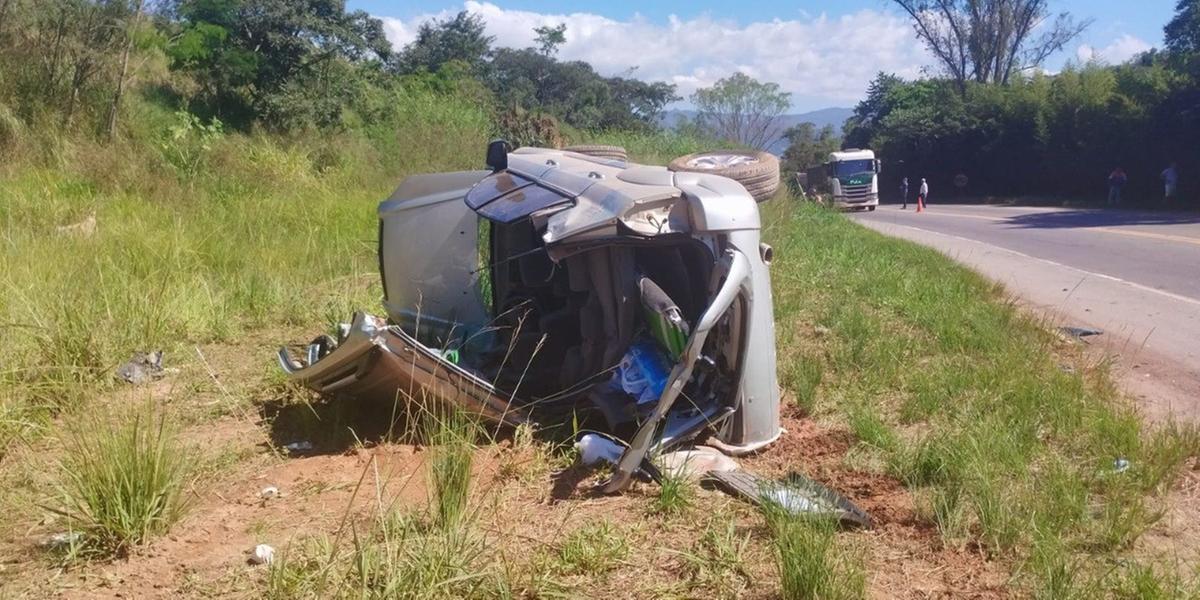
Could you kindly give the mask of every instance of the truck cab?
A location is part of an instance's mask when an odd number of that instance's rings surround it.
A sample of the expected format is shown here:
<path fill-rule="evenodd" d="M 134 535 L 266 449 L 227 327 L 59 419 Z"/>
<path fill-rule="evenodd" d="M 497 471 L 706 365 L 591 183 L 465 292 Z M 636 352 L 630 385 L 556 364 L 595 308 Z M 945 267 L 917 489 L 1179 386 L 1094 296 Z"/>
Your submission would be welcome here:
<path fill-rule="evenodd" d="M 865 208 L 869 210 L 875 210 L 879 203 L 878 177 L 880 170 L 880 163 L 871 149 L 847 149 L 831 153 L 824 170 L 827 175 L 829 188 L 832 194 L 833 205 L 840 208 Z"/>

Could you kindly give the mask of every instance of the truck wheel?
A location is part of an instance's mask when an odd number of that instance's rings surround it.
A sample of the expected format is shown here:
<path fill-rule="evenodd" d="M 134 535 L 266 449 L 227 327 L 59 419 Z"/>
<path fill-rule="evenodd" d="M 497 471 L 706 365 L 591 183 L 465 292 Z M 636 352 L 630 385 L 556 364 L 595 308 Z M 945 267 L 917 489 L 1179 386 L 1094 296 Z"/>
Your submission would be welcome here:
<path fill-rule="evenodd" d="M 714 174 L 734 180 L 741 184 L 756 201 L 760 202 L 770 199 L 777 191 L 780 185 L 779 162 L 775 156 L 769 153 L 758 151 L 734 150 L 721 150 L 686 155 L 675 159 L 669 164 L 668 169 L 677 172 L 693 172 Z"/>
<path fill-rule="evenodd" d="M 623 147 L 607 145 L 574 145 L 563 148 L 562 150 L 594 157 L 627 162 L 627 152 Z"/>
<path fill-rule="evenodd" d="M 876 206 L 870 206 L 869 208 L 868 206 L 868 211 L 872 212 L 876 210 Z"/>

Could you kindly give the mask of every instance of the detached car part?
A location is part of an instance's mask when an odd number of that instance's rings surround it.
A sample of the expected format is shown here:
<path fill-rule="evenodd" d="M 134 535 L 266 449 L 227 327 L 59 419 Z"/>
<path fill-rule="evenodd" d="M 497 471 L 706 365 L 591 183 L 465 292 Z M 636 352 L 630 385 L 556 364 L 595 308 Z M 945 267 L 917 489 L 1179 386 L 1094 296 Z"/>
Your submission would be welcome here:
<path fill-rule="evenodd" d="M 593 156 L 570 151 L 524 148 L 510 153 L 500 141 L 488 148 L 490 170 L 411 176 L 380 207 L 379 258 L 387 319 L 358 314 L 336 339 L 319 337 L 300 360 L 281 350 L 280 361 L 292 379 L 324 394 L 406 401 L 423 392 L 495 422 L 557 425 L 577 419 L 628 443 L 605 490 L 622 490 L 652 456 L 707 434 L 707 443 L 732 456 L 754 452 L 773 442 L 780 434 L 773 309 L 768 266 L 771 249 L 761 244 L 758 205 L 742 183 L 710 172 L 681 172 L 617 160 L 615 152 Z M 643 404 L 622 389 L 616 372 L 637 363 L 625 359 L 635 345 L 642 352 L 648 343 L 671 368 L 665 380 L 644 379 L 640 390 L 654 389 Z"/>

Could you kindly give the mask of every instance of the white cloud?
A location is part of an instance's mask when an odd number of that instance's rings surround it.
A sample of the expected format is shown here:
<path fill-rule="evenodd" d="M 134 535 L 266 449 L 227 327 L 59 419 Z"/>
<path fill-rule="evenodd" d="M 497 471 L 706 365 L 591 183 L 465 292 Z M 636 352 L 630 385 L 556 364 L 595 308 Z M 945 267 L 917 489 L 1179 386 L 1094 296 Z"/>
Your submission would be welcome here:
<path fill-rule="evenodd" d="M 533 27 L 566 23 L 566 40 L 558 56 L 564 60 L 585 60 L 606 76 L 631 73 L 641 79 L 674 82 L 683 97 L 739 70 L 761 80 L 775 82 L 791 93 L 801 109 L 851 104 L 862 98 L 871 79 L 880 71 L 892 72 L 907 78 L 920 77 L 922 66 L 933 63 L 905 19 L 883 11 L 865 10 L 837 17 L 801 15 L 798 19 L 762 21 L 743 25 L 705 15 L 685 20 L 672 15 L 665 23 L 654 23 L 639 15 L 623 21 L 589 13 L 549 14 L 504 9 L 497 5 L 473 0 L 464 3 L 464 9 L 482 16 L 497 46 L 522 47 L 533 46 Z M 413 40 L 420 23 L 432 18 L 447 18 L 457 12 L 449 10 L 406 20 L 384 18 L 385 33 L 397 49 Z"/>
<path fill-rule="evenodd" d="M 1124 34 L 1105 47 L 1098 49 L 1086 44 L 1079 46 L 1076 52 L 1076 56 L 1081 62 L 1098 61 L 1113 64 L 1119 64 L 1153 48 L 1148 42 L 1129 34 Z"/>

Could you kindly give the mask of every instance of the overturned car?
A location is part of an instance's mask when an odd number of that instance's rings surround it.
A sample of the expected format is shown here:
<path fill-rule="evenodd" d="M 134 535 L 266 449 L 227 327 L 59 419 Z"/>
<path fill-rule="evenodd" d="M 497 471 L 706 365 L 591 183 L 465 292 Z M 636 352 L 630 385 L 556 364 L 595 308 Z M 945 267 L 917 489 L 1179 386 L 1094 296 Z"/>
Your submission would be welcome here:
<path fill-rule="evenodd" d="M 488 170 L 411 176 L 380 206 L 379 257 L 387 318 L 358 314 L 334 336 L 317 337 L 300 358 L 282 349 L 279 360 L 291 378 L 323 394 L 390 401 L 428 394 L 494 422 L 508 424 L 581 422 L 620 441 L 623 449 L 604 491 L 623 490 L 650 457 L 705 437 L 707 444 L 734 456 L 756 451 L 777 440 L 780 430 L 769 247 L 761 243 L 757 198 L 769 196 L 778 185 L 778 168 L 754 153 L 711 153 L 678 159 L 669 169 L 565 150 L 524 148 L 511 152 L 502 141 L 488 146 Z"/>

